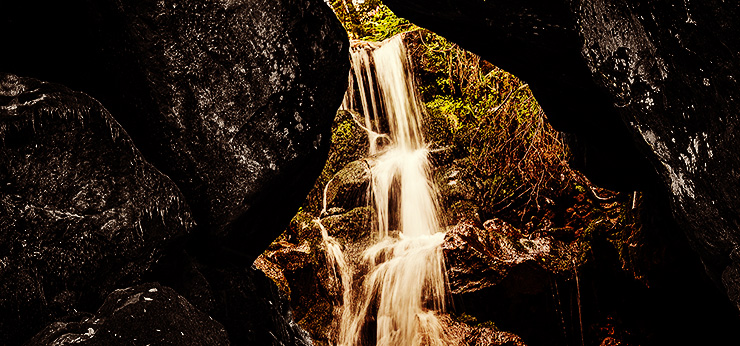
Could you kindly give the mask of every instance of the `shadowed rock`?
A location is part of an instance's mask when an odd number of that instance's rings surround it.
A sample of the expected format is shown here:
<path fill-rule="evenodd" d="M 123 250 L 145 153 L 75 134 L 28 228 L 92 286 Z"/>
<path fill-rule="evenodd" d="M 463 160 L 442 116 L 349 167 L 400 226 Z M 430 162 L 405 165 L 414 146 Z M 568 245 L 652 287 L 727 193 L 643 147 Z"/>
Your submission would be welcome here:
<path fill-rule="evenodd" d="M 277 286 L 260 271 L 252 268 L 245 268 L 229 267 L 216 269 L 198 265 L 197 271 L 208 281 L 207 286 L 201 288 L 213 298 L 215 307 L 209 314 L 223 324 L 229 332 L 230 341 L 237 345 L 285 345 L 308 346 L 312 345 L 310 335 L 294 322 L 289 300 L 281 294 Z"/>
<path fill-rule="evenodd" d="M 68 344 L 91 345 L 203 345 L 224 346 L 230 344 L 223 326 L 195 308 L 170 288 L 155 283 L 141 285 L 129 288 L 116 290 L 107 297 L 105 302 L 95 314 L 77 322 L 56 322 L 48 326 L 27 343 L 26 346 L 64 345 Z"/>
<path fill-rule="evenodd" d="M 519 336 L 499 330 L 493 326 L 472 326 L 466 323 L 452 320 L 449 315 L 441 315 L 440 321 L 450 342 L 455 345 L 466 346 L 526 346 Z"/>
<path fill-rule="evenodd" d="M 693 248 L 699 253 L 710 277 L 723 286 L 732 302 L 740 309 L 740 231 L 740 204 L 735 197 L 740 193 L 738 181 L 740 137 L 736 129 L 740 122 L 736 115 L 740 89 L 737 78 L 739 72 L 740 32 L 736 19 L 740 12 L 740 4 L 712 1 L 674 6 L 657 0 L 639 6 L 598 2 L 582 6 L 577 13 L 583 24 L 581 35 L 584 39 L 583 54 L 596 82 L 612 95 L 614 107 L 631 127 L 638 140 L 650 152 L 649 156 L 671 196 L 674 216 L 685 231 Z"/>
<path fill-rule="evenodd" d="M 7 33 L 14 53 L 0 57 L 0 68 L 63 83 L 87 92 L 98 99 L 115 114 L 148 159 L 174 180 L 188 199 L 195 217 L 208 240 L 198 240 L 198 248 L 214 245 L 200 255 L 224 254 L 221 242 L 245 265 L 250 264 L 285 227 L 311 187 L 325 160 L 329 142 L 329 128 L 345 88 L 348 67 L 346 34 L 328 6 L 319 0 L 279 0 L 125 2 L 77 0 L 67 4 L 46 1 L 0 5 L 0 30 Z"/>
<path fill-rule="evenodd" d="M 99 306 L 105 296 L 117 288 L 136 284 L 173 240 L 189 232 L 194 223 L 178 189 L 170 180 L 144 160 L 127 135 L 105 109 L 91 97 L 62 86 L 0 73 L 0 209 L 0 335 L 0 344 L 11 345 L 26 339 L 52 320 Z"/>

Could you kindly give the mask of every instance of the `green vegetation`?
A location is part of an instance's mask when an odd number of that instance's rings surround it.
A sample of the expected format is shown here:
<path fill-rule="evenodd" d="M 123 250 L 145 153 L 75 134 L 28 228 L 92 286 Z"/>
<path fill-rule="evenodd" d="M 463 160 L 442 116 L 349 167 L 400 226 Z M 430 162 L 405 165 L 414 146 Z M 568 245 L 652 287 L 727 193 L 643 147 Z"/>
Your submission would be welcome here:
<path fill-rule="evenodd" d="M 455 165 L 462 167 L 463 178 L 476 181 L 475 202 L 480 208 L 482 218 L 498 217 L 521 226 L 545 205 L 551 202 L 569 187 L 566 147 L 546 121 L 545 115 L 527 85 L 512 75 L 426 30 L 417 30 L 406 36 L 420 81 L 421 93 L 428 111 L 427 136 L 439 147 L 450 151 L 446 158 L 454 160 Z M 450 162 L 437 162 L 442 166 Z M 451 206 L 458 201 L 448 201 Z"/>
<path fill-rule="evenodd" d="M 397 34 L 415 29 L 416 27 L 404 19 L 396 16 L 384 5 L 378 0 L 367 0 L 355 3 L 351 0 L 332 0 L 331 6 L 342 23 L 348 34 L 351 39 L 367 41 L 382 41 Z"/>

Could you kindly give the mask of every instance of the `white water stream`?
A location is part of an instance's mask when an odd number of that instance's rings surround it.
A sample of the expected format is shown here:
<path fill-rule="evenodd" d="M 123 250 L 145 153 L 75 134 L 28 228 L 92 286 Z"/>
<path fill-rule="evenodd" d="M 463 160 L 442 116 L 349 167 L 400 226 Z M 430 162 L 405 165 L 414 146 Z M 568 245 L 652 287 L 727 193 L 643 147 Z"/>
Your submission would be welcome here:
<path fill-rule="evenodd" d="M 369 43 L 352 51 L 352 65 L 354 80 L 358 81 L 360 105 L 350 92 L 343 106 L 348 109 L 361 109 L 364 114 L 364 126 L 369 138 L 369 152 L 372 158 L 370 190 L 371 200 L 377 214 L 375 227 L 377 242 L 364 251 L 361 266 L 367 273 L 360 284 L 352 285 L 352 266 L 347 265 L 338 242 L 321 226 L 330 267 L 339 272 L 344 290 L 338 345 L 343 346 L 369 345 L 390 346 L 447 345 L 445 335 L 436 316 L 435 311 L 444 311 L 447 288 L 443 254 L 441 248 L 444 236 L 440 223 L 436 188 L 432 182 L 428 157 L 428 147 L 423 138 L 422 127 L 423 110 L 417 98 L 408 59 L 401 36 L 395 36 L 378 47 Z M 380 128 L 388 129 L 386 134 Z"/>

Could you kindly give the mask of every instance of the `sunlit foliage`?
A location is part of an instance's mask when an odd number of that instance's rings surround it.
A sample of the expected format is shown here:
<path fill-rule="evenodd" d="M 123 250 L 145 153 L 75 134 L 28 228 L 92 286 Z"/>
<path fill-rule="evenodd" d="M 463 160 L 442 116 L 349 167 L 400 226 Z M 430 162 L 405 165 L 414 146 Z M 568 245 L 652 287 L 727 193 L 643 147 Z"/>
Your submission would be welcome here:
<path fill-rule="evenodd" d="M 399 33 L 415 29 L 416 27 L 404 19 L 396 16 L 384 5 L 378 0 L 353 1 L 351 0 L 331 0 L 331 6 L 342 23 L 351 39 L 370 41 L 381 41 L 391 37 Z"/>

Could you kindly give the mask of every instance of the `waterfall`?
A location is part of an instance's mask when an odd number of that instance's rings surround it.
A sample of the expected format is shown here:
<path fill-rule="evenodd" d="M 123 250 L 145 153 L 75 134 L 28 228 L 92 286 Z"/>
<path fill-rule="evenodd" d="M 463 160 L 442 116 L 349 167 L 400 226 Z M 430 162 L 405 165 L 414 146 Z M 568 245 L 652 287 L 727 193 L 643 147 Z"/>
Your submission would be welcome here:
<path fill-rule="evenodd" d="M 362 111 L 363 119 L 359 120 L 368 135 L 371 167 L 370 198 L 376 213 L 374 227 L 376 243 L 364 250 L 361 267 L 368 272 L 356 286 L 351 282 L 352 275 L 342 271 L 356 270 L 346 264 L 336 241 L 322 228 L 322 235 L 328 250 L 329 265 L 340 272 L 344 292 L 338 344 L 342 346 L 369 345 L 374 344 L 383 346 L 414 345 L 446 345 L 446 339 L 435 312 L 444 311 L 447 288 L 443 254 L 440 248 L 445 236 L 440 223 L 436 188 L 431 180 L 428 145 L 424 141 L 422 130 L 423 109 L 417 97 L 410 66 L 401 35 L 397 35 L 381 44 L 363 43 L 352 50 L 352 84 L 356 82 L 360 100 L 355 97 L 351 84 L 343 107 Z"/>

